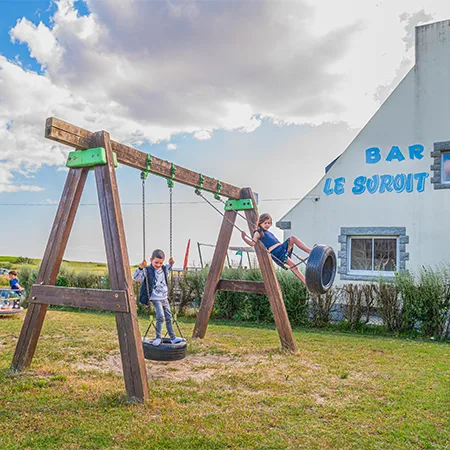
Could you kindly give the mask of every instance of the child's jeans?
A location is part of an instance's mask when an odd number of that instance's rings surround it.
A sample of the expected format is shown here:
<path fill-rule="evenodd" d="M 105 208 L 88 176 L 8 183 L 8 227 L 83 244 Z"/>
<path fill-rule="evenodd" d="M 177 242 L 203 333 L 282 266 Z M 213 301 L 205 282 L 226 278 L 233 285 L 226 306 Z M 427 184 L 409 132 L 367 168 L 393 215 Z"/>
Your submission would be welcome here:
<path fill-rule="evenodd" d="M 162 338 L 162 329 L 164 321 L 166 322 L 166 326 L 170 339 L 175 339 L 176 335 L 175 335 L 172 323 L 172 316 L 169 303 L 167 299 L 162 300 L 152 300 L 153 305 L 155 309 L 156 317 L 156 338 Z"/>

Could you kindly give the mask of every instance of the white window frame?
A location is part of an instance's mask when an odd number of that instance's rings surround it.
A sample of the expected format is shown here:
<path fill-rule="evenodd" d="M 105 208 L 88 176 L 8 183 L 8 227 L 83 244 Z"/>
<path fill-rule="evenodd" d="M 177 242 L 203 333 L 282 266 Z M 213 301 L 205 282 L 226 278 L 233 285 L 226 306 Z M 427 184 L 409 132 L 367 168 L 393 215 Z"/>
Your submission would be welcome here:
<path fill-rule="evenodd" d="M 347 239 L 347 258 L 348 264 L 347 273 L 350 275 L 375 276 L 378 275 L 386 277 L 394 277 L 396 272 L 400 266 L 400 252 L 399 243 L 400 241 L 399 236 L 391 235 L 350 235 Z M 396 239 L 396 260 L 395 265 L 397 269 L 396 271 L 362 270 L 357 270 L 351 269 L 351 249 L 352 247 L 351 242 L 352 238 L 359 239 L 372 239 L 372 268 L 374 265 L 374 253 L 373 248 L 374 244 L 373 239 Z"/>
<path fill-rule="evenodd" d="M 444 180 L 444 155 L 450 155 L 450 150 L 448 151 L 442 151 L 441 154 L 441 184 L 446 185 L 450 185 L 450 180 Z"/>

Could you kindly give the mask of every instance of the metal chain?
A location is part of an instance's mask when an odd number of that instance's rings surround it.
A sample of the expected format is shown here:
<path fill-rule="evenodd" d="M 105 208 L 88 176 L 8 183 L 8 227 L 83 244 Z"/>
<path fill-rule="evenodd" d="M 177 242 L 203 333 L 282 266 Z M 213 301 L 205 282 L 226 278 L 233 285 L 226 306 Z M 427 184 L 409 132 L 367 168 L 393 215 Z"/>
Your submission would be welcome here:
<path fill-rule="evenodd" d="M 145 197 L 145 177 L 141 173 L 142 185 L 142 214 L 143 222 L 142 220 L 143 226 L 143 260 L 146 260 L 146 220 Z M 145 281 L 147 293 L 148 301 L 150 301 L 150 292 L 147 274 L 147 267 L 142 270 L 146 271 L 145 276 Z M 151 321 L 143 338 L 144 341 L 148 333 L 148 332 L 152 325 L 156 328 L 153 321 L 153 315 L 151 315 Z"/>
<path fill-rule="evenodd" d="M 145 178 L 142 178 L 142 214 L 143 222 L 142 220 L 143 226 L 143 260 L 147 259 L 146 258 L 146 220 L 145 199 Z"/>
<path fill-rule="evenodd" d="M 173 255 L 173 187 L 169 187 L 169 252 L 171 258 Z"/>

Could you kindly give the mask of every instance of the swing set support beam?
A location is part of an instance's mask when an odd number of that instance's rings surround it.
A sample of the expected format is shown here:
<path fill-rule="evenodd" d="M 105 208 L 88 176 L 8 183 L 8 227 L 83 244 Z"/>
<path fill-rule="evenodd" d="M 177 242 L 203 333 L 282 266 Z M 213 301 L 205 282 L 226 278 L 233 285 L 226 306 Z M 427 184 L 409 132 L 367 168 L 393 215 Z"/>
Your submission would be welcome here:
<path fill-rule="evenodd" d="M 173 180 L 173 181 L 216 194 L 220 192 L 221 196 L 236 200 L 240 198 L 240 188 L 179 166 L 173 165 L 169 162 L 152 156 L 150 168 L 147 167 L 147 153 L 138 150 L 111 140 L 111 145 L 112 151 L 116 153 L 118 162 L 136 169 L 143 171 L 147 170 L 151 173 Z M 94 133 L 56 118 L 52 117 L 46 120 L 45 137 L 49 139 L 75 148 L 79 150 L 84 150 L 95 147 Z"/>

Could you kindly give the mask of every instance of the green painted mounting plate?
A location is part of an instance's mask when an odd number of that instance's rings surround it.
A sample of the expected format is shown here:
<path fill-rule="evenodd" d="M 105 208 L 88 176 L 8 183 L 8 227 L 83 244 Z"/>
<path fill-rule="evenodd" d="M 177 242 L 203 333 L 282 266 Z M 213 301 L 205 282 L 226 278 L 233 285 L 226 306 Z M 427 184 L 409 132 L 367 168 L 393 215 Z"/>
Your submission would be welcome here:
<path fill-rule="evenodd" d="M 77 150 L 69 153 L 67 162 L 66 163 L 66 167 L 71 168 L 78 168 L 95 166 L 100 165 L 105 165 L 107 162 L 105 149 L 102 146 L 97 148 L 90 149 L 84 150 Z M 114 167 L 118 167 L 117 157 L 116 153 L 113 152 L 113 157 Z"/>
<path fill-rule="evenodd" d="M 248 199 L 230 200 L 226 201 L 225 207 L 225 211 L 231 211 L 250 210 L 254 209 L 254 206 L 251 198 Z"/>

